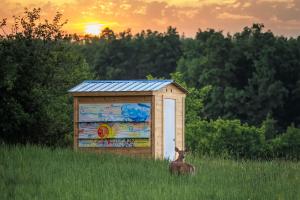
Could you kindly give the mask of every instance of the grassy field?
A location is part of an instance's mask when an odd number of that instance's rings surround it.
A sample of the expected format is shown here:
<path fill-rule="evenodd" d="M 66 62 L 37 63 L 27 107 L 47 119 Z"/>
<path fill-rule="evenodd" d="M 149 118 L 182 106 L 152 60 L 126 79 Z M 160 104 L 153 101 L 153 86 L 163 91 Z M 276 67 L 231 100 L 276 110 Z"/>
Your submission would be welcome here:
<path fill-rule="evenodd" d="M 92 153 L 81 153 L 66 149 L 52 149 L 29 146 L 23 147 L 10 147 L 1 145 L 0 150 L 0 199 L 6 200 L 11 199 L 108 199 L 173 199 L 237 199 L 241 200 L 246 199 L 288 199 L 295 200 L 300 199 L 300 163 L 279 161 L 266 162 L 252 161 L 235 161 L 222 159 L 202 158 L 191 158 L 187 160 L 196 166 L 198 173 L 194 176 L 171 176 L 168 171 L 168 163 L 164 161 L 157 161 L 112 155 L 100 155 Z"/>

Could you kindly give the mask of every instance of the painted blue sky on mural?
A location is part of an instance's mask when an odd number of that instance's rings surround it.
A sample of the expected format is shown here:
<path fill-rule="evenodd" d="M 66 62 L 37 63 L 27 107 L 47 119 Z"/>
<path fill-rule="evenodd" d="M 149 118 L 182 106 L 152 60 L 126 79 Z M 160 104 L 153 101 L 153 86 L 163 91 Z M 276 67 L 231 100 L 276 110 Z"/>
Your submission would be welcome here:
<path fill-rule="evenodd" d="M 114 103 L 112 104 L 80 104 L 79 107 L 79 122 L 100 122 L 110 121 L 114 122 L 118 121 L 129 122 L 146 122 L 150 120 L 151 116 L 150 117 L 151 104 L 149 103 Z"/>
<path fill-rule="evenodd" d="M 125 117 L 123 118 L 129 119 L 126 121 L 142 122 L 147 121 L 148 118 L 149 120 L 150 110 L 150 105 L 140 103 L 138 104 L 126 104 L 122 105 L 121 111 L 122 109 L 122 115 Z"/>

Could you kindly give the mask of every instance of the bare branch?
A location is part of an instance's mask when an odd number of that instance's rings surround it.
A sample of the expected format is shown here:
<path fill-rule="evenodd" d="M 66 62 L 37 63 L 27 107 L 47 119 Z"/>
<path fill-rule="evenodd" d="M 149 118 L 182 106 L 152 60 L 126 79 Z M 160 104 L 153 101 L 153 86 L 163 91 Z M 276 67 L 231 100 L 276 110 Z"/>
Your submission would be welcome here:
<path fill-rule="evenodd" d="M 7 18 L 6 18 L 2 19 L 2 21 L 0 23 L 0 27 L 5 36 L 7 36 L 7 34 L 4 29 L 5 25 L 6 27 L 7 22 Z"/>

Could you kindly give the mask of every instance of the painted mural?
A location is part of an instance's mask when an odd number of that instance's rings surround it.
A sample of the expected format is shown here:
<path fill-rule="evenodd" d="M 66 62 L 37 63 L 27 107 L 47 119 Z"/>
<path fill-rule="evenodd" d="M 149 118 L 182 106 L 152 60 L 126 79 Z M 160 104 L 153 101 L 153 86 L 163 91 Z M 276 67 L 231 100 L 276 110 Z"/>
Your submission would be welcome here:
<path fill-rule="evenodd" d="M 146 122 L 150 121 L 150 115 L 151 107 L 150 103 L 115 103 L 111 104 L 79 104 L 79 122 Z"/>
<path fill-rule="evenodd" d="M 104 104 L 79 104 L 79 135 L 78 137 L 79 147 L 150 147 L 150 122 L 151 118 L 150 114 L 151 110 L 151 103 L 116 103 L 108 104 L 102 103 Z"/>
<path fill-rule="evenodd" d="M 79 123 L 79 139 L 96 139 L 117 138 L 149 138 L 150 136 L 150 126 L 149 122 L 143 122 L 139 123 L 129 122 L 126 123 L 122 122 L 109 123 L 103 122 L 81 122 L 83 123 Z"/>
<path fill-rule="evenodd" d="M 80 147 L 150 147 L 150 143 L 149 139 L 112 139 L 94 140 L 84 140 L 82 139 L 78 141 L 79 148 Z"/>

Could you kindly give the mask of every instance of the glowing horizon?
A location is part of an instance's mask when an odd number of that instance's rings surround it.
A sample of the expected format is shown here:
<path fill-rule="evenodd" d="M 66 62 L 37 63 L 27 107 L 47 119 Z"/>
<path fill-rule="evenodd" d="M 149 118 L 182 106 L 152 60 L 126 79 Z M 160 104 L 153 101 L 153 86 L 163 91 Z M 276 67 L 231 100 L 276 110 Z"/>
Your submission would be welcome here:
<path fill-rule="evenodd" d="M 222 1 L 216 0 L 188 0 L 184 1 L 176 0 L 86 0 L 55 0 L 46 2 L 39 0 L 2 0 L 0 3 L 0 17 L 11 19 L 12 15 L 21 15 L 24 11 L 24 7 L 30 8 L 39 7 L 42 9 L 41 18 L 52 19 L 53 15 L 58 11 L 63 14 L 63 19 L 68 19 L 68 23 L 64 26 L 64 30 L 69 33 L 76 33 L 80 35 L 87 34 L 97 35 L 103 27 L 109 27 L 116 32 L 124 31 L 130 28 L 133 33 L 148 29 L 164 32 L 168 26 L 176 27 L 180 34 L 184 33 L 187 36 L 194 36 L 198 29 L 204 30 L 208 28 L 212 28 L 216 30 L 223 30 L 224 33 L 230 32 L 231 33 L 240 32 L 246 26 L 250 26 L 254 23 L 263 23 L 268 31 L 269 28 L 275 35 L 294 36 L 300 35 L 300 1 L 296 0 L 259 0 L 255 1 L 245 0 L 226 0 Z M 88 28 L 85 26 L 95 23 Z M 8 22 L 12 23 L 12 19 Z"/>
<path fill-rule="evenodd" d="M 102 30 L 103 24 L 101 24 L 97 22 L 90 22 L 92 23 L 87 23 L 85 26 L 84 33 L 85 31 L 85 34 L 97 36 L 98 34 L 99 36 Z"/>

